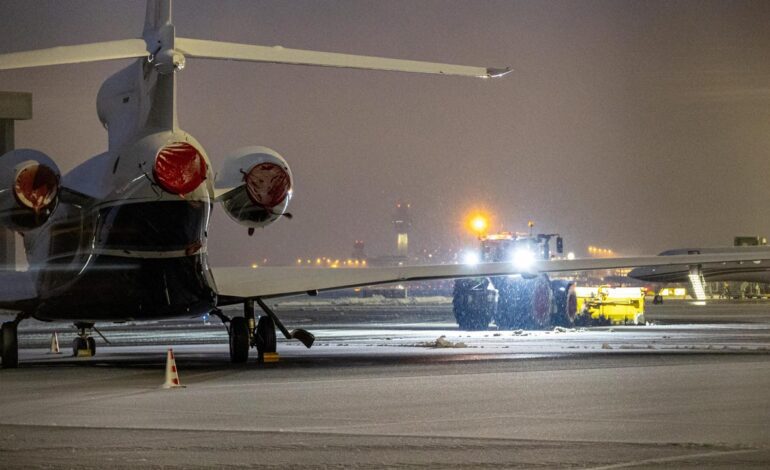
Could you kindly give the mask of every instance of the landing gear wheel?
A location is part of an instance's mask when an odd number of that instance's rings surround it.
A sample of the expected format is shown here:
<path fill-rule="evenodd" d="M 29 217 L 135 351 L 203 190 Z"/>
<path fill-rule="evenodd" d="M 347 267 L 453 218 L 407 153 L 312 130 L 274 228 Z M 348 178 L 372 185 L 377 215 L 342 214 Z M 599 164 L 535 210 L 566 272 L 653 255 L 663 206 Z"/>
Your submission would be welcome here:
<path fill-rule="evenodd" d="M 86 340 L 87 347 L 90 352 L 90 356 L 95 356 L 96 350 L 96 345 L 95 340 L 94 338 L 89 336 Z"/>
<path fill-rule="evenodd" d="M 2 368 L 18 368 L 18 347 L 17 324 L 14 322 L 5 322 L 2 325 L 1 335 L 0 333 L 2 356 Z"/>
<path fill-rule="evenodd" d="M 468 331 L 473 331 L 486 330 L 494 314 L 496 303 L 497 291 L 488 288 L 490 283 L 487 278 L 481 280 L 475 279 L 463 279 L 455 281 L 453 296 L 453 313 L 460 329 Z"/>
<path fill-rule="evenodd" d="M 74 357 L 87 356 L 91 356 L 90 352 L 88 342 L 86 338 L 81 337 L 77 337 L 72 341 L 73 355 Z"/>
<path fill-rule="evenodd" d="M 230 335 L 229 341 L 230 349 L 230 357 L 232 363 L 243 363 L 247 361 L 250 346 L 249 341 L 249 332 L 247 320 L 243 317 L 233 317 L 230 322 L 230 327 L 229 331 Z"/>
<path fill-rule="evenodd" d="M 255 344 L 261 361 L 265 353 L 275 353 L 277 348 L 276 333 L 276 328 L 272 319 L 267 316 L 261 316 L 258 321 L 255 333 Z"/>

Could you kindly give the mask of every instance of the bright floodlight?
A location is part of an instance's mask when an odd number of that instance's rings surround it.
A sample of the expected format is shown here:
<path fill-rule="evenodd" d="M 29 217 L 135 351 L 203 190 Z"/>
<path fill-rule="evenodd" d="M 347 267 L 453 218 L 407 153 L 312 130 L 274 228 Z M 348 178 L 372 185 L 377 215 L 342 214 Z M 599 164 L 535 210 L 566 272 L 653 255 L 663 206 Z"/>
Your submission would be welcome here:
<path fill-rule="evenodd" d="M 534 265 L 535 261 L 535 255 L 532 251 L 525 249 L 520 249 L 515 252 L 513 256 L 513 262 L 515 269 L 523 271 L 527 271 Z"/>
<path fill-rule="evenodd" d="M 468 225 L 473 233 L 474 233 L 478 236 L 481 236 L 485 234 L 489 225 L 488 217 L 483 214 L 478 214 L 478 213 L 470 217 Z"/>
<path fill-rule="evenodd" d="M 474 251 L 465 251 L 462 257 L 462 264 L 473 266 L 477 265 L 480 261 L 480 257 L 478 252 Z"/>

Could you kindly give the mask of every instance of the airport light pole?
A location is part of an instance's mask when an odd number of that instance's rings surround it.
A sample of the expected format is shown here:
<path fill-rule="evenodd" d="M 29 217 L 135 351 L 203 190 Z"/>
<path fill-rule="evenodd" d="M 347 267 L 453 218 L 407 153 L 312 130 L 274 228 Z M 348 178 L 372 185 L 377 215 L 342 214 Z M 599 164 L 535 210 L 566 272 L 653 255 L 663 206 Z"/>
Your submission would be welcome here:
<path fill-rule="evenodd" d="M 0 155 L 4 155 L 15 148 L 15 120 L 27 120 L 32 118 L 32 94 L 19 92 L 0 92 Z M 0 228 L 0 265 L 9 269 L 15 269 L 16 265 L 15 252 L 15 236 L 13 232 L 5 228 Z"/>

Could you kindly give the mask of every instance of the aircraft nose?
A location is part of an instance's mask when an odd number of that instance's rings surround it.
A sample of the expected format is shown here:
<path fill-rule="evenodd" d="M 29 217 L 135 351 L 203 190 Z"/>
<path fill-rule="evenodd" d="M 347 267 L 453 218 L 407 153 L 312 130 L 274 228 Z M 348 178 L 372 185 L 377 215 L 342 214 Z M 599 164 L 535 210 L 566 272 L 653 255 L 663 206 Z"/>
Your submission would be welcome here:
<path fill-rule="evenodd" d="M 640 268 L 635 268 L 628 272 L 628 277 L 636 279 L 643 280 L 647 277 L 653 273 L 653 268 L 645 267 L 638 267 Z"/>

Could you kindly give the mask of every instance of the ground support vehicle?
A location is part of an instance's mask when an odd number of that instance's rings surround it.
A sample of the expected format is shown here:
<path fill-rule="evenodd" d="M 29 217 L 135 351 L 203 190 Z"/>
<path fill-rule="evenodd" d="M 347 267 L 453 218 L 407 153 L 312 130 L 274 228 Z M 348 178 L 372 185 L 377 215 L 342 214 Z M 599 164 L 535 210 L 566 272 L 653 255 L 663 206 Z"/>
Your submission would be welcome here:
<path fill-rule="evenodd" d="M 595 326 L 615 324 L 626 324 L 641 325 L 645 324 L 644 311 L 645 289 L 636 287 L 623 287 L 615 288 L 608 286 L 601 286 L 597 287 L 577 287 L 575 291 L 577 296 L 577 314 L 576 325 L 581 326 Z"/>
<path fill-rule="evenodd" d="M 549 329 L 555 326 L 570 327 L 574 325 L 577 309 L 577 303 L 574 280 L 550 279 L 547 274 L 535 274 L 462 279 L 455 281 L 453 296 L 453 311 L 459 326 L 464 330 L 486 330 L 492 321 L 501 329 Z M 563 253 L 563 240 L 556 234 L 523 235 L 504 232 L 480 238 L 481 250 L 479 261 L 488 262 L 510 262 L 525 264 L 536 259 L 550 259 L 550 239 L 556 237 L 557 253 Z"/>

